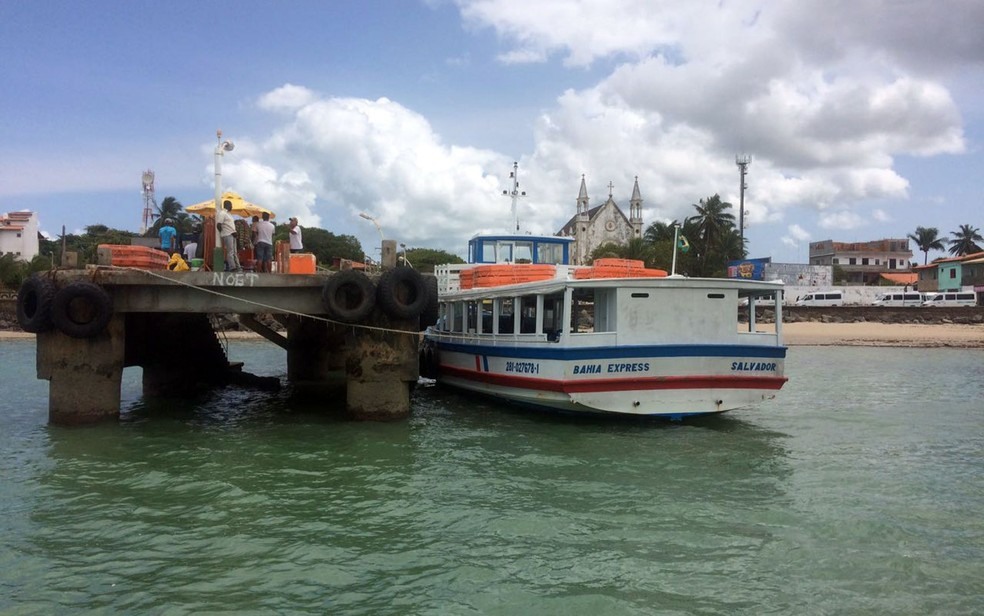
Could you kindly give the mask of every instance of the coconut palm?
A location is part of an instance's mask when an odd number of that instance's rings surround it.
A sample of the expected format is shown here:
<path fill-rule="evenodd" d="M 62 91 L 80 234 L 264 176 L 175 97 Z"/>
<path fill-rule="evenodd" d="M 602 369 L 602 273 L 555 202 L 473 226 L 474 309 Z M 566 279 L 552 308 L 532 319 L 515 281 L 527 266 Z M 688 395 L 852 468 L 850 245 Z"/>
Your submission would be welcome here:
<path fill-rule="evenodd" d="M 968 224 L 960 225 L 960 231 L 949 232 L 954 238 L 947 241 L 950 243 L 949 254 L 956 256 L 960 256 L 982 251 L 980 243 L 984 243 L 984 238 L 980 233 L 980 229 Z"/>
<path fill-rule="evenodd" d="M 914 233 L 910 233 L 907 237 L 915 243 L 920 251 L 924 252 L 924 266 L 928 261 L 928 252 L 931 250 L 937 250 L 941 251 L 945 250 L 944 240 L 938 237 L 939 232 L 938 228 L 932 227 L 927 228 L 918 225 Z"/>
<path fill-rule="evenodd" d="M 173 196 L 169 196 L 164 198 L 160 205 L 156 207 L 157 211 L 154 224 L 148 229 L 145 235 L 151 237 L 156 236 L 159 229 L 162 225 L 164 220 L 169 219 L 175 222 L 175 227 L 181 231 L 184 221 L 189 218 L 188 214 L 184 212 L 182 204 Z"/>
<path fill-rule="evenodd" d="M 644 234 L 645 240 L 650 243 L 655 243 L 661 241 L 672 241 L 674 237 L 674 227 L 678 225 L 678 221 L 674 220 L 674 222 L 668 223 L 658 221 L 651 224 L 647 228 Z"/>
<path fill-rule="evenodd" d="M 693 205 L 697 212 L 696 215 L 687 219 L 694 227 L 696 237 L 691 239 L 696 241 L 696 246 L 705 276 L 709 257 L 712 253 L 720 254 L 720 248 L 729 230 L 735 228 L 735 216 L 728 211 L 733 206 L 729 202 L 721 202 L 720 196 L 716 194 Z"/>

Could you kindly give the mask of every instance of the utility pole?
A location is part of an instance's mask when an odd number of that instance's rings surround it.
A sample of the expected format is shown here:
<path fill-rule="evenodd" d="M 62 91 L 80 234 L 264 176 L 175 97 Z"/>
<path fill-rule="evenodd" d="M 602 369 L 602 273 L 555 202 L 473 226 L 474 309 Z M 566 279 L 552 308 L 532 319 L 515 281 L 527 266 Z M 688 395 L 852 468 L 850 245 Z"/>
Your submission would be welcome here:
<path fill-rule="evenodd" d="M 742 250 L 744 253 L 744 194 L 747 187 L 745 179 L 747 168 L 751 161 L 751 156 L 743 154 L 741 155 L 736 155 L 736 163 L 740 172 L 740 195 L 739 218 L 739 227 Z"/>

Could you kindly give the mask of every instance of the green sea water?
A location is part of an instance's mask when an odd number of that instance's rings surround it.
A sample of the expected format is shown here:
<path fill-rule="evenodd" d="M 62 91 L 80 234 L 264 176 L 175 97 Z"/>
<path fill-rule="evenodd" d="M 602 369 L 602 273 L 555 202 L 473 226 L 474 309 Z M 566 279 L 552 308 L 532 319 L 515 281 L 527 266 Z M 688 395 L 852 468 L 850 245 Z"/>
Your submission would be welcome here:
<path fill-rule="evenodd" d="M 529 412 L 435 387 L 416 388 L 411 419 L 387 424 L 344 422 L 320 406 L 296 401 L 288 388 L 278 394 L 226 388 L 185 404 L 141 399 L 138 368 L 125 373 L 123 417 L 118 423 L 73 429 L 47 426 L 47 382 L 36 380 L 33 341 L 0 341 L 0 614 L 780 614 L 984 614 L 984 355 L 980 350 L 793 347 L 785 365 L 790 381 L 774 401 L 714 418 L 683 422 L 584 420 Z M 256 374 L 283 375 L 283 351 L 261 341 L 232 342 L 228 354 Z"/>

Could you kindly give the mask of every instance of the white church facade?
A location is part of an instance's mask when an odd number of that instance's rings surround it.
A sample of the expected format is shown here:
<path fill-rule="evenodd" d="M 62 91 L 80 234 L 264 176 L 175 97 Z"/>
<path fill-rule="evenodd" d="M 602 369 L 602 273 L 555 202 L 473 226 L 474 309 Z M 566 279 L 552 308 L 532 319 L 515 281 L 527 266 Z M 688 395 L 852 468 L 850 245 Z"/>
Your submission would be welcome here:
<path fill-rule="evenodd" d="M 643 202 L 636 177 L 629 205 L 628 218 L 612 198 L 613 184 L 609 184 L 608 200 L 591 208 L 584 176 L 583 175 L 576 204 L 576 213 L 556 234 L 557 236 L 572 237 L 574 241 L 571 250 L 571 264 L 587 264 L 593 251 L 603 244 L 610 243 L 624 245 L 634 238 L 641 238 L 643 233 L 642 206 Z"/>

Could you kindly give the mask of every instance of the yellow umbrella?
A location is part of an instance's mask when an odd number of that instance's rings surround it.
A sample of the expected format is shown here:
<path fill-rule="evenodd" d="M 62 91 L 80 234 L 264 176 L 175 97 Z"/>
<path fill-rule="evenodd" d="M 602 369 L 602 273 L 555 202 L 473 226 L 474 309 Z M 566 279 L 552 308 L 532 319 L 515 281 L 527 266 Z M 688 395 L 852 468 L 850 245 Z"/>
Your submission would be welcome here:
<path fill-rule="evenodd" d="M 248 202 L 235 192 L 227 191 L 221 197 L 220 204 L 227 200 L 232 203 L 231 214 L 243 217 L 262 216 L 263 213 L 269 213 L 270 219 L 274 219 L 276 215 L 274 212 L 256 204 Z M 184 211 L 190 213 L 210 217 L 214 215 L 214 199 L 185 207 Z"/>

